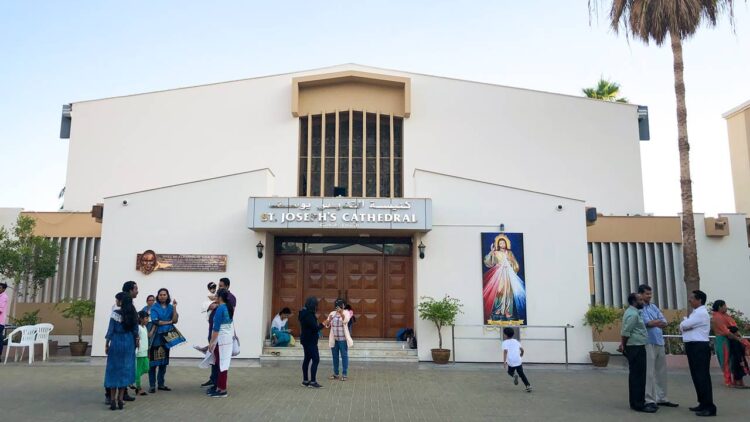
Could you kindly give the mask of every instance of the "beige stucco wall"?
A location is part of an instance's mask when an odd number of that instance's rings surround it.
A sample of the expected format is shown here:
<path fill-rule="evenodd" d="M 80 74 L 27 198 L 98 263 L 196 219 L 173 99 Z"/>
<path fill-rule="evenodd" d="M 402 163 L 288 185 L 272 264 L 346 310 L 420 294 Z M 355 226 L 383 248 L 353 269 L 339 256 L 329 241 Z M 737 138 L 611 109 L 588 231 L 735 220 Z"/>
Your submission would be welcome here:
<path fill-rule="evenodd" d="M 32 218 L 37 222 L 33 233 L 38 236 L 51 237 L 101 237 L 101 224 L 96 222 L 89 212 L 33 212 L 25 211 L 20 214 Z"/>
<path fill-rule="evenodd" d="M 629 216 L 599 216 L 594 224 L 587 227 L 587 242 L 657 242 L 682 243 L 681 228 L 681 222 L 679 217 Z"/>

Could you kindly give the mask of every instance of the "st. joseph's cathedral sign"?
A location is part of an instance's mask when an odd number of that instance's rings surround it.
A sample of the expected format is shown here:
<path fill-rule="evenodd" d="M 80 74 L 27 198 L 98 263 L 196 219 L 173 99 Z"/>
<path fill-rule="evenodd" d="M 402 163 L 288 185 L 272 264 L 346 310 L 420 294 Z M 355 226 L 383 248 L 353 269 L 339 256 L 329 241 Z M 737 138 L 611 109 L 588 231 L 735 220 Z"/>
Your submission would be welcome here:
<path fill-rule="evenodd" d="M 356 198 L 334 197 L 315 198 L 305 197 L 250 197 L 248 203 L 248 227 L 253 230 L 276 229 L 324 228 L 331 229 L 368 229 L 430 231 L 432 224 L 431 200 L 422 198 Z"/>

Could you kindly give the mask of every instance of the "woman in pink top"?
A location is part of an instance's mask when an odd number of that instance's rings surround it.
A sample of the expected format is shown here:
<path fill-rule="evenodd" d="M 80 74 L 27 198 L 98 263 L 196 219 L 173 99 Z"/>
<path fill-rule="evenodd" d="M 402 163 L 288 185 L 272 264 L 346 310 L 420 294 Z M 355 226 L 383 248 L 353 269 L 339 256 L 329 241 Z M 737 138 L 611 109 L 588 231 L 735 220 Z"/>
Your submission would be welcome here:
<path fill-rule="evenodd" d="M 4 332 L 5 326 L 7 321 L 8 303 L 8 297 L 5 291 L 7 288 L 7 283 L 0 283 L 0 356 L 2 355 L 3 347 L 3 338 L 5 337 Z"/>
<path fill-rule="evenodd" d="M 712 326 L 715 336 L 715 348 L 717 357 L 724 376 L 724 382 L 727 387 L 742 388 L 746 388 L 742 378 L 748 374 L 748 367 L 746 357 L 746 346 L 747 342 L 738 331 L 736 322 L 731 316 L 727 314 L 727 306 L 724 300 L 716 300 L 713 304 Z"/>

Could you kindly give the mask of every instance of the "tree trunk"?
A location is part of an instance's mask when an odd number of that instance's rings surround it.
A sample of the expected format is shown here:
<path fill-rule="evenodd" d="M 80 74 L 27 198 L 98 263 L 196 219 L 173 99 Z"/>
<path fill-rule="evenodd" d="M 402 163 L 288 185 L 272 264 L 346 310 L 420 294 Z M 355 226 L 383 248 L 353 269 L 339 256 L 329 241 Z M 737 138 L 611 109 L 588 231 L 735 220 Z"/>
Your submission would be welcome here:
<path fill-rule="evenodd" d="M 436 325 L 439 338 L 439 349 L 442 349 L 442 342 L 441 327 L 436 321 L 435 323 Z"/>
<path fill-rule="evenodd" d="M 681 39 L 677 33 L 670 32 L 671 46 L 673 54 L 674 84 L 675 92 L 678 129 L 678 140 L 682 209 L 682 243 L 684 280 L 688 297 L 690 296 L 692 291 L 700 288 L 700 282 L 697 255 L 692 197 L 692 184 L 690 172 L 689 145 L 687 127 L 687 114 L 685 98 L 685 88 L 683 76 L 684 69 Z M 688 314 L 691 310 L 688 305 Z"/>

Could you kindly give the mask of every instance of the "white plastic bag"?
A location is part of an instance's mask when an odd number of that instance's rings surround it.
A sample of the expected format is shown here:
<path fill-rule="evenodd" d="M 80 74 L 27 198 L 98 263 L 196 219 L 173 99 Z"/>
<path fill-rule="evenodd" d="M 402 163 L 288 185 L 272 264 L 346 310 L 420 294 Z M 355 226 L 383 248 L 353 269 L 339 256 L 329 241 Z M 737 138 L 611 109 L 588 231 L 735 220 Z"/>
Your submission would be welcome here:
<path fill-rule="evenodd" d="M 240 353 L 240 342 L 236 334 L 233 336 L 232 351 L 232 356 L 238 356 Z"/>

